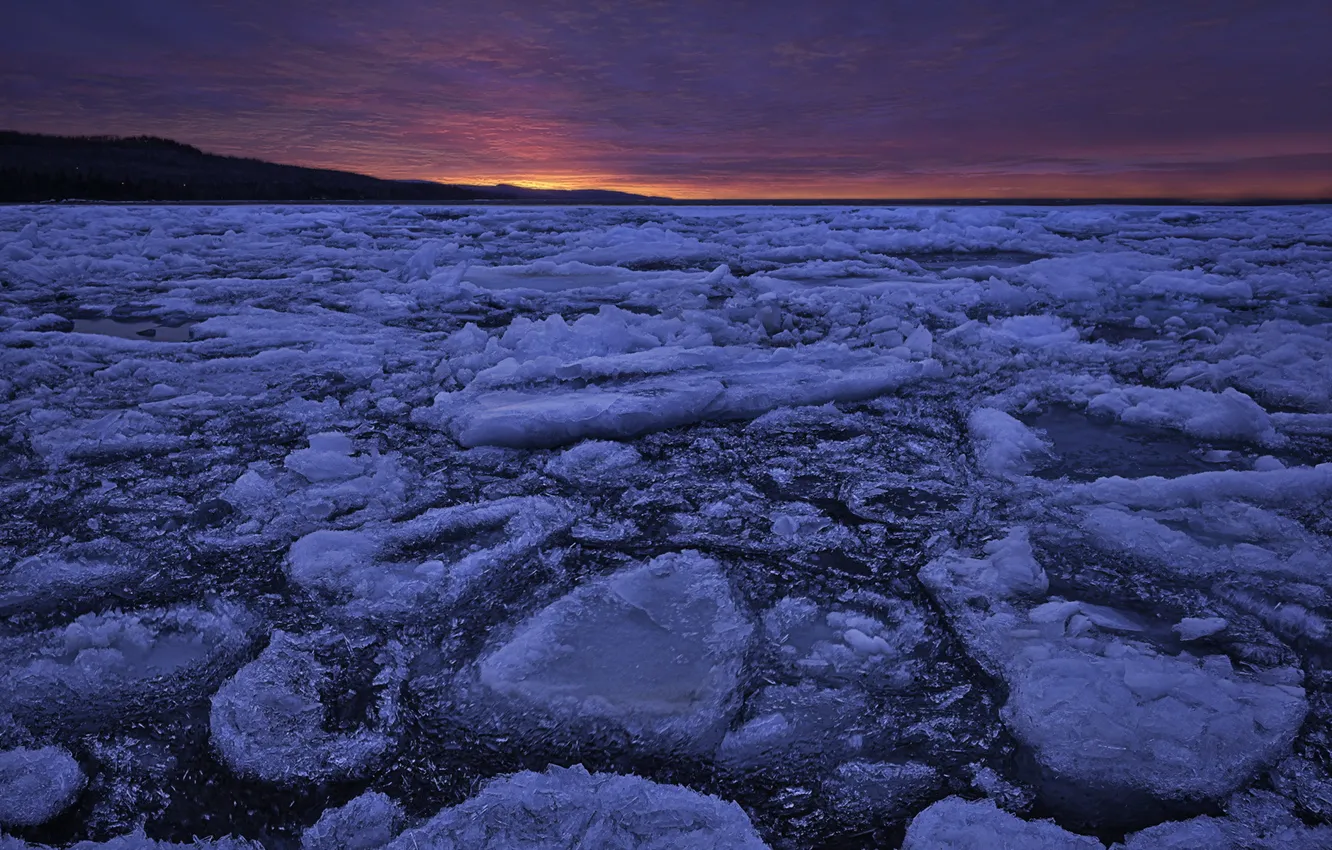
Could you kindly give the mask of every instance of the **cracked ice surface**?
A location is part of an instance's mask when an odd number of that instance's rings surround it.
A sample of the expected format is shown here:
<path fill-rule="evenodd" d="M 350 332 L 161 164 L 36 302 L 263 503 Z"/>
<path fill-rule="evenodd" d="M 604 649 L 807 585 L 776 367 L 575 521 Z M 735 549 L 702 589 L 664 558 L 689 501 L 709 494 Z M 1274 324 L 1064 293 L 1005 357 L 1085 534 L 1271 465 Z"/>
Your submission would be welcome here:
<path fill-rule="evenodd" d="M 0 847 L 423 847 L 534 845 L 640 847 L 986 847 L 1325 846 L 1332 809 L 1332 299 L 1332 218 L 1324 208 L 1047 208 L 45 207 L 0 211 Z"/>

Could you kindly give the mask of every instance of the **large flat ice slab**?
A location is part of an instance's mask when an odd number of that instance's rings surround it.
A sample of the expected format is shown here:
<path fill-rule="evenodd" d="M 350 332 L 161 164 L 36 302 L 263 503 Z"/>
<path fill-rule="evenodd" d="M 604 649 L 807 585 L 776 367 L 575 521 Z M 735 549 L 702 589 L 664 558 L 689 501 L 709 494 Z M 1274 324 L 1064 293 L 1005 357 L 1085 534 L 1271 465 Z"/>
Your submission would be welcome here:
<path fill-rule="evenodd" d="M 767 848 L 739 806 L 676 785 L 662 785 L 636 777 L 587 772 L 577 765 L 569 769 L 553 767 L 543 773 L 525 772 L 491 782 L 475 797 L 458 806 L 444 810 L 419 827 L 406 831 L 389 846 L 389 850 L 504 850 L 529 847 L 553 850 L 584 848 L 612 848 L 628 850 L 763 850 Z"/>
<path fill-rule="evenodd" d="M 1104 845 L 1097 839 L 1072 833 L 1047 820 L 1027 821 L 1000 809 L 991 801 L 966 801 L 957 797 L 950 797 L 933 804 L 911 820 L 901 850 L 995 850 L 1002 848 L 1029 850 L 1103 850 Z"/>
<path fill-rule="evenodd" d="M 1010 686 L 1004 719 L 1032 755 L 1043 800 L 1075 817 L 1096 821 L 1115 811 L 1115 801 L 1137 800 L 1140 806 L 1164 800 L 1188 806 L 1223 798 L 1288 752 L 1308 708 L 1299 670 L 1287 667 L 1242 674 L 1223 656 L 1168 655 L 1134 635 L 1143 629 L 1134 618 L 1099 605 L 1047 597 L 1048 578 L 1034 557 L 1024 529 L 1015 529 L 1006 538 L 988 543 L 981 559 L 950 553 L 928 564 L 920 576 L 944 607 L 979 661 Z"/>
<path fill-rule="evenodd" d="M 503 644 L 486 653 L 477 666 L 479 686 L 500 709 L 511 714 L 510 722 L 521 726 L 532 713 L 559 718 L 573 728 L 602 725 L 628 733 L 643 746 L 706 750 L 720 735 L 735 706 L 742 662 L 752 628 L 732 597 L 729 584 L 715 561 L 689 551 L 665 555 L 579 587 L 521 624 Z"/>
<path fill-rule="evenodd" d="M 681 351 L 668 358 L 628 354 L 556 365 L 550 374 L 534 369 L 523 373 L 515 364 L 512 377 L 481 373 L 466 389 L 438 395 L 431 407 L 417 410 L 415 421 L 449 430 L 463 446 L 491 445 L 524 448 L 554 447 L 585 439 L 622 439 L 707 420 L 748 419 L 780 407 L 818 405 L 834 401 L 860 401 L 888 392 L 913 381 L 942 374 L 938 363 L 848 350 L 843 346 L 823 345 L 800 350 L 708 347 Z"/>

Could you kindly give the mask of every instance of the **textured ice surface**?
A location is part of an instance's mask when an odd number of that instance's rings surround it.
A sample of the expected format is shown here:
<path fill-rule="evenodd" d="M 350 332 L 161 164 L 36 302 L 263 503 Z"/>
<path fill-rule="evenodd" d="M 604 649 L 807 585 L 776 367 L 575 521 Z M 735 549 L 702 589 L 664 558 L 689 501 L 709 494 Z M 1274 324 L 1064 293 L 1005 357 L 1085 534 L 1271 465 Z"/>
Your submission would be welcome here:
<path fill-rule="evenodd" d="M 1109 608 L 1056 597 L 1045 601 L 1048 579 L 1033 554 L 1024 528 L 986 546 L 985 559 L 966 558 L 952 553 L 929 564 L 920 575 L 949 612 L 983 664 L 1008 682 L 1010 693 L 1003 715 L 1018 739 L 1031 749 L 1049 803 L 1072 813 L 1108 808 L 1115 799 L 1192 801 L 1223 798 L 1287 751 L 1307 712 L 1302 672 L 1291 667 L 1240 673 L 1225 656 L 1168 655 L 1137 636 L 1146 626 L 1133 616 Z"/>
<path fill-rule="evenodd" d="M 577 766 L 569 769 L 553 768 L 544 773 L 525 772 L 489 783 L 477 796 L 456 807 L 443 810 L 421 826 L 407 831 L 388 846 L 394 850 L 474 850 L 528 847 L 554 848 L 609 848 L 634 850 L 762 850 L 766 847 L 739 806 L 677 786 L 657 784 L 637 777 L 590 773 Z"/>
<path fill-rule="evenodd" d="M 1296 816 L 1290 803 L 1271 793 L 1252 792 L 1236 796 L 1228 805 L 1228 813 L 1225 817 L 1202 816 L 1188 820 L 1164 823 L 1128 836 L 1123 843 L 1114 844 L 1111 850 L 1189 850 L 1206 847 L 1221 850 L 1320 850 L 1332 845 L 1332 828 L 1325 824 L 1309 826 Z"/>
<path fill-rule="evenodd" d="M 990 801 L 966 801 L 957 797 L 949 797 L 934 804 L 918 814 L 910 823 L 902 846 L 903 850 L 990 850 L 994 848 L 1029 848 L 1033 850 L 1103 850 L 1104 845 L 1094 838 L 1070 833 L 1049 820 L 1026 821 L 998 808 Z"/>
<path fill-rule="evenodd" d="M 57 747 L 45 747 L 38 749 L 19 749 L 0 751 L 0 825 L 15 827 L 38 825 L 48 821 L 70 805 L 85 784 L 85 778 L 79 765 L 68 751 Z"/>
<path fill-rule="evenodd" d="M 376 792 L 367 792 L 340 807 L 326 811 L 319 820 L 301 835 L 301 850 L 376 850 L 388 844 L 400 830 L 404 817 L 401 807 L 386 795 Z"/>
<path fill-rule="evenodd" d="M 65 626 L 27 635 L 0 639 L 0 712 L 11 714 L 20 721 L 47 728 L 75 724 L 90 727 L 114 726 L 122 716 L 169 710 L 173 691 L 178 699 L 188 699 L 200 687 L 207 687 L 249 643 L 245 629 L 251 617 L 232 603 L 220 602 L 204 607 L 182 606 L 141 611 L 82 615 Z M 149 687 L 156 692 L 150 700 L 144 697 Z"/>
<path fill-rule="evenodd" d="M 64 749 L 88 779 L 74 803 L 41 825 L 5 828 L 46 847 L 119 837 L 121 847 L 187 845 L 197 836 L 317 847 L 380 843 L 472 798 L 493 778 L 567 764 L 736 802 L 771 847 L 890 847 L 932 802 L 984 795 L 1023 821 L 963 803 L 980 841 L 1053 815 L 1060 828 L 1117 838 L 1164 824 L 1211 830 L 1239 847 L 1322 838 L 1306 825 L 1332 818 L 1332 506 L 1332 217 L 1325 208 L 979 207 L 689 207 L 47 206 L 0 208 L 0 751 Z M 524 829 L 520 811 L 497 808 L 497 835 Z"/>
<path fill-rule="evenodd" d="M 244 667 L 213 696 L 210 728 L 213 743 L 232 770 L 276 783 L 359 777 L 383 758 L 394 743 L 398 692 L 404 675 L 396 646 L 378 647 L 364 640 L 356 647 L 346 636 L 328 633 L 296 637 L 278 630 L 258 658 Z M 334 733 L 323 728 L 327 708 L 321 700 L 321 690 L 328 690 L 341 672 L 319 656 L 344 654 L 340 660 L 345 664 L 354 663 L 356 654 L 372 656 L 370 681 L 358 684 L 376 690 L 373 703 L 354 730 Z"/>
<path fill-rule="evenodd" d="M 674 748 L 696 750 L 714 745 L 736 705 L 735 693 L 752 628 L 735 604 L 718 563 L 693 552 L 664 555 L 579 588 L 525 621 L 503 644 L 480 659 L 477 674 L 480 685 L 513 715 L 512 722 L 520 726 L 539 713 L 560 717 L 573 727 L 594 720 L 625 731 L 648 746 L 657 741 Z"/>

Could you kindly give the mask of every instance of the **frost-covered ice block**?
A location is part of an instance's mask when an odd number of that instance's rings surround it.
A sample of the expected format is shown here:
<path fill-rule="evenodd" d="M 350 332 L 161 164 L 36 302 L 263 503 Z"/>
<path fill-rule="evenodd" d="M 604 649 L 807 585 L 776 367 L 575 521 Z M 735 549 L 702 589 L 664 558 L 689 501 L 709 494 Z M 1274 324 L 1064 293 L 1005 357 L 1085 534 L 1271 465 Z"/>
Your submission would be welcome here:
<path fill-rule="evenodd" d="M 1319 503 L 1332 497 L 1332 461 L 1313 467 L 1296 467 L 1263 471 L 1227 470 L 1200 473 L 1173 478 L 1151 477 L 1128 479 L 1120 477 L 1103 478 L 1084 484 L 1072 485 L 1059 494 L 1060 501 L 1074 503 L 1100 502 L 1134 508 L 1161 510 L 1198 506 L 1225 500 L 1240 500 L 1258 505 L 1279 505 L 1309 501 Z"/>
<path fill-rule="evenodd" d="M 477 665 L 477 680 L 515 724 L 538 712 L 562 719 L 569 728 L 594 735 L 600 725 L 630 733 L 639 746 L 660 746 L 705 752 L 715 745 L 736 705 L 736 690 L 752 628 L 732 597 L 730 587 L 716 562 L 694 551 L 666 555 L 579 587 L 528 619 L 500 646 L 486 653 Z"/>
<path fill-rule="evenodd" d="M 1000 809 L 991 800 L 967 801 L 957 797 L 950 797 L 933 804 L 911 820 L 901 850 L 1019 850 L 1104 850 L 1104 845 L 1097 839 L 1072 833 L 1047 820 L 1026 821 Z"/>
<path fill-rule="evenodd" d="M 50 746 L 37 749 L 20 748 L 0 752 L 0 825 L 12 827 L 34 826 L 47 822 L 69 806 L 85 785 L 85 777 L 77 761 L 64 748 Z"/>
<path fill-rule="evenodd" d="M 1046 595 L 1047 580 L 1022 529 L 1015 529 L 1006 539 L 987 544 L 985 559 L 949 554 L 923 567 L 920 576 L 948 613 L 979 662 L 1010 685 L 1003 718 L 1030 753 L 1044 801 L 1077 817 L 1095 821 L 1113 811 L 1116 801 L 1136 800 L 1144 806 L 1164 801 L 1186 805 L 1224 797 L 1287 752 L 1308 709 L 1298 669 L 1281 667 L 1252 674 L 1237 673 L 1224 656 L 1213 659 L 1165 655 L 1133 636 L 1140 628 L 1134 619 L 1105 607 L 1056 598 L 1030 608 Z"/>
<path fill-rule="evenodd" d="M 1225 618 L 1217 617 L 1200 618 L 1184 617 L 1173 628 L 1182 641 L 1193 641 L 1214 635 L 1226 629 L 1229 623 Z"/>
<path fill-rule="evenodd" d="M 309 447 L 290 452 L 283 462 L 285 467 L 301 475 L 312 483 L 320 483 L 347 480 L 363 474 L 367 465 L 367 459 L 352 457 L 353 445 L 351 439 L 338 432 L 324 432 L 308 437 Z"/>
<path fill-rule="evenodd" d="M 1285 439 L 1277 432 L 1268 413 L 1249 396 L 1230 387 L 1217 394 L 1189 387 L 1160 388 L 1126 386 L 1092 397 L 1087 408 L 1089 413 L 1111 415 L 1124 423 L 1175 429 L 1199 438 L 1241 440 L 1264 445 L 1279 445 Z"/>
<path fill-rule="evenodd" d="M 429 510 L 410 520 L 395 524 L 377 523 L 354 530 L 319 530 L 303 536 L 290 546 L 287 562 L 292 580 L 346 606 L 354 616 L 399 617 L 428 603 L 451 603 L 498 566 L 530 553 L 553 535 L 571 526 L 579 515 L 572 504 L 562 500 L 539 497 L 514 497 Z M 399 553 L 402 549 L 424 554 L 407 559 Z"/>
<path fill-rule="evenodd" d="M 1310 826 L 1297 817 L 1290 802 L 1270 792 L 1252 791 L 1235 796 L 1227 805 L 1227 815 L 1223 817 L 1201 816 L 1188 820 L 1163 823 L 1127 836 L 1124 842 L 1114 844 L 1110 850 L 1233 850 L 1324 850 L 1332 846 L 1332 827 L 1325 824 Z"/>
<path fill-rule="evenodd" d="M 190 606 L 83 615 L 65 626 L 0 641 L 0 714 L 10 712 L 17 720 L 42 726 L 101 726 L 123 722 L 127 713 L 161 713 L 178 701 L 196 697 L 195 689 L 205 688 L 234 669 L 230 664 L 249 646 L 252 616 L 231 602 L 216 601 L 202 607 Z"/>
<path fill-rule="evenodd" d="M 968 430 L 973 442 L 978 464 L 983 471 L 993 476 L 1002 478 L 1030 471 L 1032 457 L 1047 453 L 1049 448 L 1036 434 L 1024 424 L 1005 412 L 991 408 L 982 407 L 972 411 L 968 418 Z"/>
<path fill-rule="evenodd" d="M 495 389 L 499 379 L 481 375 L 463 391 L 438 394 L 431 408 L 420 408 L 412 415 L 415 422 L 448 429 L 463 446 L 493 445 L 520 448 L 549 448 L 587 438 L 622 439 L 706 420 L 752 418 L 779 407 L 818 405 L 833 401 L 857 401 L 877 396 L 917 379 L 943 374 L 937 361 L 909 362 L 893 356 L 874 356 L 835 345 L 819 345 L 801 349 L 756 350 L 744 347 L 692 349 L 663 362 L 629 354 L 608 363 L 604 357 L 594 365 L 578 362 L 558 366 L 550 376 L 533 373 L 527 384 L 537 380 L 541 385 L 528 388 L 518 380 L 514 389 Z M 570 384 L 550 383 L 550 377 Z M 571 384 L 577 378 L 587 386 Z"/>
<path fill-rule="evenodd" d="M 394 745 L 398 689 L 405 677 L 404 662 L 396 645 L 376 648 L 369 641 L 358 647 L 342 635 L 328 631 L 299 637 L 277 629 L 268 646 L 257 659 L 245 666 L 213 696 L 210 723 L 212 741 L 230 768 L 238 773 L 276 783 L 334 780 L 360 776 L 379 762 Z M 344 648 L 375 652 L 373 678 L 358 685 L 377 691 L 375 702 L 354 731 L 332 732 L 323 728 L 327 707 L 321 699 L 321 688 L 345 674 L 326 662 L 323 656 L 337 653 Z"/>
<path fill-rule="evenodd" d="M 109 595 L 119 599 L 132 598 L 135 592 L 142 589 L 149 570 L 149 559 L 142 553 L 115 540 L 103 539 L 73 546 L 67 549 L 24 558 L 0 574 L 0 616 L 43 608 L 78 605 L 82 607 Z"/>
<path fill-rule="evenodd" d="M 721 383 L 708 378 L 670 382 L 654 381 L 623 389 L 592 388 L 544 393 L 503 392 L 478 395 L 453 421 L 452 433 L 461 444 L 468 447 L 487 445 L 521 448 L 543 448 L 559 446 L 585 438 L 621 439 L 697 422 L 707 417 L 725 391 Z"/>
<path fill-rule="evenodd" d="M 641 464 L 642 458 L 638 451 L 631 445 L 608 441 L 590 440 L 580 443 L 560 453 L 546 464 L 546 472 L 558 478 L 574 483 L 593 485 L 607 481 L 624 482 L 633 474 L 633 470 Z"/>
<path fill-rule="evenodd" d="M 306 830 L 301 836 L 301 850 L 376 850 L 388 844 L 401 828 L 404 817 L 403 809 L 383 793 L 366 792 L 340 807 L 325 811 L 316 823 Z"/>
<path fill-rule="evenodd" d="M 1051 651 L 1048 657 L 1033 657 L 1010 681 L 1011 692 L 1004 716 L 1018 738 L 1031 746 L 1044 773 L 1045 797 L 1059 796 L 1067 786 L 1076 786 L 1074 801 L 1124 799 L 1134 791 L 1159 799 L 1187 801 L 1222 798 L 1287 752 L 1307 710 L 1303 690 L 1295 684 L 1273 684 L 1225 673 L 1205 661 L 1150 654 L 1128 643 L 1109 643 L 1100 655 Z M 1045 647 L 1032 647 L 1030 656 L 1040 656 Z"/>
<path fill-rule="evenodd" d="M 580 766 L 569 768 L 550 767 L 544 773 L 524 772 L 489 783 L 471 800 L 444 810 L 418 828 L 408 830 L 389 845 L 390 850 L 514 850 L 525 847 L 546 850 L 601 848 L 620 850 L 765 850 L 766 846 L 739 805 L 679 786 L 658 784 L 635 776 L 589 773 Z"/>

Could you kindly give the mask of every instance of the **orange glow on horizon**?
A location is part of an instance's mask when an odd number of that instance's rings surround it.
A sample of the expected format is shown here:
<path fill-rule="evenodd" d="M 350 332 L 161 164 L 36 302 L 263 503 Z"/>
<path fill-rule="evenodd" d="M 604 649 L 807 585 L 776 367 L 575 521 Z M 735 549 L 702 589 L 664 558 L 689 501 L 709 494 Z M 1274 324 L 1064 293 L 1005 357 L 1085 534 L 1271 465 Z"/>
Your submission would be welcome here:
<path fill-rule="evenodd" d="M 868 180 L 763 180 L 650 182 L 619 175 L 566 173 L 550 175 L 508 175 L 491 173 L 482 175 L 435 174 L 427 178 L 437 183 L 488 186 L 503 184 L 538 190 L 609 190 L 681 200 L 717 201 L 722 200 L 889 200 L 970 199 L 993 200 L 1038 198 L 1061 199 L 1173 198 L 1201 201 L 1237 201 L 1267 199 L 1332 199 L 1332 174 L 1324 181 L 1311 181 L 1304 175 L 1231 174 L 1213 175 L 1126 172 L 1121 174 L 1081 175 L 1047 174 L 995 175 L 904 179 L 899 181 Z M 363 173 L 386 176 L 368 168 Z"/>

